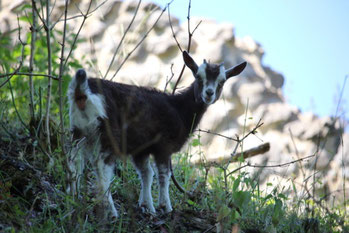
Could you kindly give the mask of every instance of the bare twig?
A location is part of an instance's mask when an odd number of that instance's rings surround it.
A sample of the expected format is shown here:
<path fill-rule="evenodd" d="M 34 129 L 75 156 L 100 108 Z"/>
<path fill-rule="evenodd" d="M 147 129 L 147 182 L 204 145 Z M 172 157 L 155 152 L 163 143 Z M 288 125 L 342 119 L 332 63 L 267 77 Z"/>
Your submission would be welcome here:
<path fill-rule="evenodd" d="M 181 46 L 178 41 L 175 33 L 173 28 L 170 12 L 170 5 L 168 8 L 168 17 L 170 26 L 172 33 L 172 35 L 176 43 L 178 48 L 179 48 L 181 52 L 183 52 L 183 48 L 182 50 Z"/>
<path fill-rule="evenodd" d="M 348 80 L 349 75 L 346 75 L 344 79 L 344 83 L 343 83 L 339 98 L 336 109 L 335 118 L 339 117 L 338 116 L 338 114 L 342 100 L 343 94 L 345 89 L 347 78 Z"/>
<path fill-rule="evenodd" d="M 79 35 L 87 18 L 89 17 L 90 13 L 91 6 L 92 4 L 92 0 L 90 0 L 88 8 L 85 14 L 80 11 L 83 18 L 83 20 L 80 26 L 76 35 L 75 36 L 69 52 L 65 60 L 63 67 L 63 69 L 65 68 L 68 61 L 74 48 L 77 41 Z"/>
<path fill-rule="evenodd" d="M 34 10 L 35 11 L 37 16 L 38 16 L 40 20 L 43 25 L 43 26 L 46 30 L 46 23 L 42 16 L 41 16 L 36 4 L 36 1 L 34 1 L 36 0 L 32 1 L 33 6 L 32 6 Z"/>
<path fill-rule="evenodd" d="M 295 152 L 298 159 L 300 158 L 298 149 L 294 140 L 294 137 L 291 129 L 289 127 L 289 132 L 291 137 L 292 143 L 295 149 Z M 299 163 L 300 167 L 303 177 L 305 177 L 305 173 L 304 168 L 302 164 L 303 163 Z"/>
<path fill-rule="evenodd" d="M 19 71 L 22 65 L 21 61 L 19 65 L 17 68 L 16 68 L 14 72 L 3 77 L 8 77 L 4 82 L 0 84 L 0 88 L 1 88 L 8 82 L 9 82 L 11 78 L 19 73 L 18 71 Z"/>
<path fill-rule="evenodd" d="M 196 30 L 201 23 L 202 21 L 199 22 L 196 26 L 193 31 L 191 31 L 190 26 L 190 14 L 191 4 L 191 0 L 189 0 L 188 9 L 188 13 L 187 17 L 188 23 L 187 29 L 188 27 L 188 42 L 187 49 L 188 53 L 190 53 L 191 43 L 193 35 Z M 178 77 L 173 89 L 172 94 L 174 94 L 180 81 L 181 80 L 186 66 L 184 64 Z M 172 31 L 173 33 L 173 30 Z"/>
<path fill-rule="evenodd" d="M 33 71 L 34 61 L 35 47 L 37 27 L 37 16 L 36 12 L 34 8 L 34 4 L 35 0 L 32 0 L 32 21 L 33 21 L 30 29 L 31 31 L 31 47 L 30 51 L 29 70 L 29 74 L 30 72 L 29 79 L 29 95 L 30 99 L 29 110 L 32 121 L 35 117 L 34 108 L 34 90 L 33 75 L 31 75 Z"/>
<path fill-rule="evenodd" d="M 60 135 L 61 149 L 63 154 L 65 154 L 66 153 L 65 148 L 65 137 L 64 126 L 63 109 L 64 111 L 63 102 L 63 98 L 64 98 L 63 94 L 63 90 L 62 86 L 63 80 L 62 81 L 64 69 L 64 65 L 63 63 L 65 59 L 64 57 L 64 53 L 66 34 L 66 23 L 68 7 L 68 0 L 65 0 L 64 19 L 63 35 L 62 42 L 60 62 L 58 80 L 59 78 L 59 91 L 58 89 L 59 95 L 59 107 L 60 127 Z"/>
<path fill-rule="evenodd" d="M 48 75 L 52 75 L 52 58 L 51 43 L 51 39 L 50 18 L 49 16 L 50 12 L 50 0 L 46 0 L 46 20 L 44 26 L 46 33 L 46 38 L 48 57 L 47 56 L 48 68 L 48 72 L 47 70 Z M 52 80 L 50 77 L 48 80 L 47 90 L 46 103 L 45 125 L 46 137 L 47 147 L 49 154 L 51 153 L 51 149 L 50 130 L 50 116 L 51 98 Z"/>
<path fill-rule="evenodd" d="M 133 17 L 130 22 L 128 26 L 124 32 L 120 41 L 113 55 L 112 59 L 106 72 L 102 79 L 104 79 L 106 78 L 114 62 L 116 56 L 125 38 L 133 23 L 137 15 L 140 5 L 142 1 L 143 0 L 139 0 L 134 14 Z"/>
<path fill-rule="evenodd" d="M 163 14 L 166 10 L 168 6 L 166 6 L 161 12 L 160 14 L 154 23 L 150 28 L 144 35 L 141 39 L 131 51 L 129 52 L 121 63 L 117 70 L 115 72 L 111 79 L 112 81 L 114 78 L 123 66 L 128 59 L 133 53 L 142 43 L 146 38 L 148 35 L 153 29 Z"/>
<path fill-rule="evenodd" d="M 246 167 L 259 168 L 273 168 L 289 166 L 289 165 L 307 160 L 315 156 L 315 154 L 308 156 L 295 160 L 286 163 L 271 165 L 264 165 L 252 164 L 248 163 L 228 173 L 227 176 L 228 176 Z"/>
<path fill-rule="evenodd" d="M 19 113 L 17 108 L 16 105 L 14 98 L 13 91 L 11 84 L 11 82 L 8 82 L 11 96 L 12 102 L 12 104 L 15 110 L 16 114 L 18 117 L 18 118 L 23 126 L 27 129 L 28 129 L 28 126 L 27 126 Z"/>
<path fill-rule="evenodd" d="M 226 139 L 238 142 L 239 140 L 239 139 L 231 137 L 221 134 L 214 132 L 213 132 L 210 130 L 209 130 L 198 129 L 194 131 L 201 132 L 211 134 L 213 135 L 222 137 Z"/>
<path fill-rule="evenodd" d="M 18 67 L 16 68 L 14 72 L 9 75 L 5 76 L 8 77 L 2 84 L 1 82 L 0 88 L 2 88 L 6 83 L 10 81 L 10 79 L 18 73 L 21 68 L 23 64 L 24 56 L 24 48 L 27 44 L 21 39 L 21 28 L 19 22 L 19 18 L 17 14 L 18 31 L 18 39 L 22 46 L 21 49 L 21 56 Z"/>
<path fill-rule="evenodd" d="M 205 166 L 211 166 L 219 164 L 224 164 L 238 162 L 238 160 L 241 156 L 242 157 L 245 159 L 250 158 L 257 155 L 266 153 L 267 152 L 270 150 L 270 143 L 265 143 L 258 146 L 242 152 L 233 154 L 231 156 L 224 158 L 216 158 L 205 161 Z M 196 164 L 200 164 L 201 162 L 202 161 L 198 161 L 194 163 Z"/>
<path fill-rule="evenodd" d="M 170 83 L 174 76 L 173 68 L 174 64 L 172 63 L 170 67 L 171 75 L 169 78 L 166 78 L 166 83 L 164 88 L 164 92 L 166 92 L 167 87 L 169 83 Z"/>
<path fill-rule="evenodd" d="M 64 13 L 62 13 L 58 19 L 52 24 L 51 28 L 54 28 L 57 23 L 67 21 L 65 22 L 67 22 L 74 19 L 82 17 L 83 17 L 85 16 L 81 14 L 69 17 L 68 16 L 66 20 L 65 19 L 61 19 L 64 15 Z M 92 10 L 90 10 L 87 16 L 88 18 L 91 15 L 102 6 L 109 0 L 106 0 L 104 1 Z"/>
<path fill-rule="evenodd" d="M 52 75 L 42 74 L 35 73 L 19 72 L 11 72 L 13 73 L 1 74 L 0 77 L 1 78 L 12 76 L 22 75 L 25 76 L 38 76 L 51 78 L 51 79 L 59 81 L 57 80 L 59 80 L 56 76 Z"/>

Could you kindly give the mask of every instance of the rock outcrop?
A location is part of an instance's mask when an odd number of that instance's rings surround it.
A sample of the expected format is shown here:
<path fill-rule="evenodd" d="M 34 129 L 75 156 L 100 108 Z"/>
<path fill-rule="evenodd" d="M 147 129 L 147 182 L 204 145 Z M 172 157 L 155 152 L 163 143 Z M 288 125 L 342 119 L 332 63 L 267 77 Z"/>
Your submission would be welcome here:
<path fill-rule="evenodd" d="M 225 67 L 227 68 L 245 60 L 249 63 L 242 75 L 227 82 L 221 99 L 209 108 L 199 128 L 222 134 L 231 137 L 237 134 L 242 135 L 254 127 L 260 118 L 265 125 L 258 129 L 258 134 L 249 136 L 243 143 L 243 148 L 247 149 L 261 144 L 261 140 L 270 142 L 272 148 L 268 153 L 249 159 L 251 164 L 261 164 L 272 165 L 285 163 L 314 154 L 315 156 L 306 161 L 275 168 L 257 169 L 247 169 L 253 174 L 258 174 L 261 182 L 276 182 L 282 186 L 287 183 L 280 183 L 291 179 L 302 188 L 305 180 L 314 175 L 320 180 L 316 186 L 332 196 L 344 197 L 341 193 L 343 182 L 347 182 L 346 187 L 348 187 L 349 169 L 349 136 L 344 133 L 339 121 L 329 117 L 319 118 L 311 113 L 302 113 L 298 108 L 287 103 L 282 92 L 284 76 L 263 64 L 264 49 L 250 37 L 239 38 L 234 35 L 234 26 L 229 23 L 219 24 L 212 20 L 203 19 L 192 39 L 191 54 L 198 62 L 205 58 L 214 63 L 224 62 Z M 81 60 L 88 70 L 95 75 L 100 77 L 105 75 L 117 47 L 137 8 L 137 1 L 127 1 L 109 0 L 89 16 L 81 32 L 81 38 L 84 42 L 79 43 L 73 55 Z M 181 54 L 172 35 L 166 11 L 157 24 L 137 50 L 132 54 L 114 79 L 116 81 L 149 86 L 164 89 L 167 80 L 174 72 L 174 77 L 167 89 L 173 86 L 183 65 Z M 123 58 L 131 51 L 141 38 L 153 25 L 162 10 L 152 3 L 142 3 L 137 16 L 119 51 L 107 77 L 111 78 L 122 62 Z M 233 141 L 210 134 L 200 133 L 201 144 L 200 153 L 193 151 L 195 160 L 203 155 L 207 158 L 230 156 L 235 144 Z M 2 1 L 0 21 L 4 22 L 0 26 L 2 33 L 17 27 L 16 10 L 27 1 Z M 185 49 L 188 42 L 187 21 L 180 24 L 178 19 L 172 16 L 173 29 L 180 44 Z M 69 16 L 79 15 L 79 11 L 75 4 L 79 4 L 79 8 L 85 13 L 89 0 L 70 1 Z M 68 21 L 69 33 L 76 32 L 81 25 L 82 16 Z M 186 69 L 178 88 L 183 88 L 193 81 L 192 74 Z M 52 17 L 57 20 L 64 10 L 64 1 L 57 1 Z M 192 29 L 196 26 L 201 19 L 191 18 Z M 58 22 L 56 28 L 62 28 L 63 24 Z M 91 9 L 97 8 L 94 0 Z"/>

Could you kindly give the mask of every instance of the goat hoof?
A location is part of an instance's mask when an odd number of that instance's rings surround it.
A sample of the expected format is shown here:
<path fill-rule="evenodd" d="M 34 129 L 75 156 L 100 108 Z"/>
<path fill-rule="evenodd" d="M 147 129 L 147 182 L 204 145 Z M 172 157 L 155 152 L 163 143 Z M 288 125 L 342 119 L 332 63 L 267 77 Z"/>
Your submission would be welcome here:
<path fill-rule="evenodd" d="M 149 208 L 146 204 L 143 204 L 139 205 L 139 207 L 140 208 L 142 213 L 145 214 L 155 215 L 156 213 L 155 209 L 153 208 Z"/>
<path fill-rule="evenodd" d="M 166 205 L 160 205 L 159 207 L 159 211 L 160 215 L 167 215 L 171 213 L 172 212 L 172 208 L 167 208 Z"/>
<path fill-rule="evenodd" d="M 111 222 L 116 222 L 118 217 L 118 216 L 113 215 L 112 217 L 111 215 Z"/>

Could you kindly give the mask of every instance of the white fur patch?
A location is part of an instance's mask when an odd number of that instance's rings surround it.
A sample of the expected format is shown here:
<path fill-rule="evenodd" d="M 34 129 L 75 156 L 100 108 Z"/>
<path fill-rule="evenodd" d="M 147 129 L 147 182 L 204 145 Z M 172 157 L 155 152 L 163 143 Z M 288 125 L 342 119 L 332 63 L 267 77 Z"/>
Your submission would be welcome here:
<path fill-rule="evenodd" d="M 204 62 L 203 64 L 199 66 L 197 73 L 197 75 L 199 75 L 203 82 L 204 83 L 206 83 L 206 66 L 207 66 Z"/>
<path fill-rule="evenodd" d="M 86 106 L 84 110 L 80 110 L 74 100 L 74 94 L 76 87 L 76 82 L 75 77 L 71 82 L 69 86 L 68 92 L 68 96 L 70 108 L 69 112 L 70 118 L 70 124 L 71 128 L 76 127 L 84 131 L 88 131 L 96 129 L 99 123 L 98 117 L 106 118 L 105 101 L 104 96 L 100 94 L 95 94 L 91 93 L 87 83 L 87 78 L 84 83 L 80 85 L 80 89 L 87 97 L 86 102 Z"/>

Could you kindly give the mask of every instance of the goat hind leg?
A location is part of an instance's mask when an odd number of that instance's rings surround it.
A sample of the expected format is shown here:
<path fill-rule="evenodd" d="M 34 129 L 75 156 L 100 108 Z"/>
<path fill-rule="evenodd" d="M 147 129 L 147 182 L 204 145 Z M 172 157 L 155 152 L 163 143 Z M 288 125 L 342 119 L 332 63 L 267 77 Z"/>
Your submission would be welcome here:
<path fill-rule="evenodd" d="M 172 211 L 172 208 L 170 199 L 169 194 L 169 190 L 170 174 L 171 174 L 168 162 L 162 163 L 157 162 L 158 175 L 159 189 L 159 207 L 164 208 L 165 208 L 165 212 L 168 213 Z"/>

